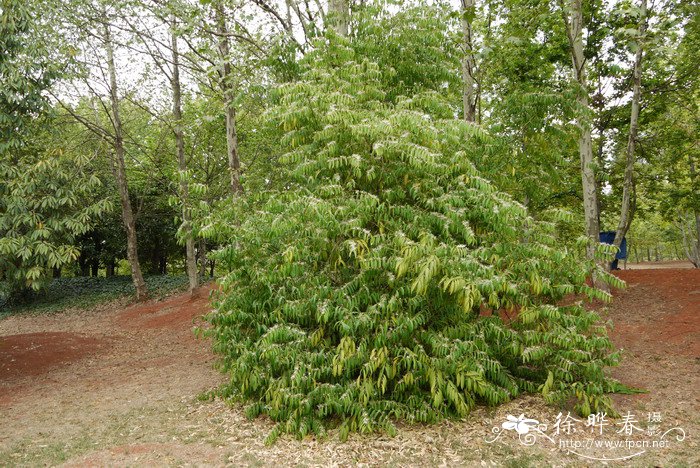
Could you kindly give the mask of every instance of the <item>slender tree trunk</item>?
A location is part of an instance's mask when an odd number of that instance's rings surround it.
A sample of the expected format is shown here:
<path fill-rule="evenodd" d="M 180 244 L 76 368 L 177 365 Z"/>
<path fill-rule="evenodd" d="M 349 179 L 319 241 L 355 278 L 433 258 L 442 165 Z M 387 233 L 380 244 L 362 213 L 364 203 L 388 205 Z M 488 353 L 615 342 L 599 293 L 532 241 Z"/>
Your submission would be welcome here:
<path fill-rule="evenodd" d="M 204 239 L 199 239 L 199 246 L 200 268 L 200 275 L 204 278 L 206 274 L 207 255 L 206 250 L 206 243 Z"/>
<path fill-rule="evenodd" d="M 226 121 L 226 132 L 231 193 L 235 196 L 241 194 L 243 190 L 240 180 L 240 162 L 238 152 L 238 142 L 236 124 L 236 111 L 234 106 L 235 90 L 232 81 L 232 71 L 230 61 L 230 46 L 225 14 L 223 8 L 220 4 L 216 10 L 216 15 L 217 27 L 219 35 L 218 40 L 218 47 L 221 58 L 220 80 L 223 92 Z"/>
<path fill-rule="evenodd" d="M 91 276 L 97 277 L 99 273 L 99 257 L 101 253 L 102 249 L 101 239 L 97 234 L 93 234 L 93 242 L 95 250 L 94 256 L 91 260 Z"/>
<path fill-rule="evenodd" d="M 78 263 L 80 271 L 80 275 L 81 277 L 85 277 L 89 276 L 89 264 L 87 260 L 88 259 L 81 255 L 78 259 Z"/>
<path fill-rule="evenodd" d="M 582 179 L 583 201 L 585 225 L 585 231 L 589 241 L 587 247 L 587 257 L 593 260 L 599 239 L 598 207 L 591 134 L 591 124 L 585 111 L 590 110 L 586 79 L 583 40 L 583 19 L 582 0 L 570 0 L 571 18 L 564 11 L 564 18 L 570 43 L 574 74 L 580 88 L 579 90 L 578 103 L 581 111 L 577 119 L 577 124 L 580 129 L 579 144 L 579 151 Z"/>
<path fill-rule="evenodd" d="M 338 35 L 345 37 L 347 37 L 349 33 L 349 27 L 350 13 L 348 0 L 330 0 L 328 10 L 328 18 L 333 28 Z"/>
<path fill-rule="evenodd" d="M 626 163 L 623 186 L 623 195 L 620 218 L 617 229 L 614 241 L 614 245 L 619 248 L 623 239 L 627 232 L 630 226 L 635 212 L 631 208 L 631 199 L 633 190 L 634 179 L 635 149 L 638 130 L 638 123 L 640 111 L 642 62 L 643 55 L 642 37 L 646 30 L 647 0 L 641 0 L 641 10 L 639 24 L 639 38 L 637 42 L 638 47 L 636 52 L 633 73 L 633 95 L 631 107 L 630 127 L 628 137 L 628 142 L 626 150 Z"/>
<path fill-rule="evenodd" d="M 597 129 L 599 133 L 598 144 L 596 155 L 596 159 L 597 167 L 601 168 L 604 167 L 605 156 L 604 153 L 605 140 L 604 131 L 604 124 L 600 118 L 598 120 L 598 125 Z M 600 226 L 601 199 L 600 195 L 602 192 L 602 182 L 597 174 L 596 180 L 597 208 L 598 223 Z M 600 117 L 604 106 L 601 98 L 601 103 L 596 107 L 596 111 Z M 602 95 L 599 84 L 599 89 L 598 96 Z"/>
<path fill-rule="evenodd" d="M 136 298 L 140 301 L 147 298 L 147 291 L 141 270 L 138 255 L 136 225 L 130 201 L 126 174 L 125 155 L 122 124 L 120 117 L 113 46 L 110 29 L 105 18 L 104 27 L 104 43 L 106 51 L 110 85 L 110 96 L 112 111 L 112 121 L 114 129 L 114 170 L 118 189 L 121 201 L 123 223 L 125 228 L 127 239 L 127 257 L 130 263 L 133 281 L 136 292 Z"/>
<path fill-rule="evenodd" d="M 462 61 L 462 70 L 463 90 L 462 94 L 463 108 L 463 117 L 466 122 L 475 122 L 477 103 L 475 85 L 475 72 L 476 66 L 473 48 L 471 19 L 475 11 L 475 0 L 461 0 L 462 9 L 461 14 L 461 19 L 464 53 Z"/>
<path fill-rule="evenodd" d="M 180 195 L 182 206 L 182 224 L 181 228 L 185 236 L 186 258 L 186 270 L 189 282 L 188 291 L 193 294 L 198 285 L 198 280 L 194 240 L 189 202 L 189 190 L 188 181 L 185 175 L 187 168 L 184 143 L 184 134 L 182 124 L 182 112 L 179 55 L 177 36 L 175 32 L 176 23 L 173 18 L 171 27 L 172 71 L 171 84 L 173 101 L 174 135 L 175 133 L 180 185 Z"/>

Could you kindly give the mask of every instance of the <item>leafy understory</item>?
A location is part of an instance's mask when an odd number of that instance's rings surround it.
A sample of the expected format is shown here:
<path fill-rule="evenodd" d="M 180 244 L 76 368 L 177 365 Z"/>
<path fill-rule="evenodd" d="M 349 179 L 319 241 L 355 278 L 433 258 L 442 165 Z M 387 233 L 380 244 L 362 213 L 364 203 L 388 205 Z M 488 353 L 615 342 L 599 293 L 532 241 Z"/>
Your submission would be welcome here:
<path fill-rule="evenodd" d="M 24 295 L 7 297 L 0 293 L 0 316 L 24 313 L 38 314 L 59 312 L 66 309 L 84 309 L 115 300 L 128 297 L 133 297 L 135 291 L 130 276 L 114 276 L 112 277 L 78 277 L 54 279 L 42 290 L 38 292 L 28 291 Z M 153 275 L 145 277 L 146 285 L 152 297 L 159 298 L 187 288 L 187 277 L 183 275 Z"/>
<path fill-rule="evenodd" d="M 475 169 L 467 149 L 489 146 L 489 135 L 478 126 L 455 120 L 451 109 L 436 91 L 388 99 L 380 67 L 356 55 L 341 39 L 333 39 L 306 56 L 302 79 L 279 87 L 276 108 L 269 114 L 288 150 L 283 159 L 289 169 L 290 182 L 285 188 L 242 200 L 207 228 L 230 241 L 216 256 L 230 272 L 220 280 L 221 290 L 213 312 L 208 317 L 221 367 L 230 377 L 220 391 L 224 397 L 247 402 L 249 417 L 265 414 L 278 423 L 268 439 L 272 443 L 281 433 L 323 435 L 328 427 L 339 426 L 343 439 L 351 432 L 395 431 L 394 420 L 428 423 L 447 417 L 464 417 L 478 404 L 498 405 L 524 393 L 541 392 L 549 402 L 573 401 L 581 414 L 612 409 L 606 393 L 616 385 L 604 375 L 605 366 L 616 365 L 618 358 L 596 313 L 585 310 L 580 303 L 557 306 L 566 295 L 608 300 L 610 295 L 585 283 L 597 266 L 559 244 L 556 221 L 533 220 L 524 206 L 498 190 Z M 620 288 L 623 284 L 613 276 L 598 270 L 597 277 Z"/>

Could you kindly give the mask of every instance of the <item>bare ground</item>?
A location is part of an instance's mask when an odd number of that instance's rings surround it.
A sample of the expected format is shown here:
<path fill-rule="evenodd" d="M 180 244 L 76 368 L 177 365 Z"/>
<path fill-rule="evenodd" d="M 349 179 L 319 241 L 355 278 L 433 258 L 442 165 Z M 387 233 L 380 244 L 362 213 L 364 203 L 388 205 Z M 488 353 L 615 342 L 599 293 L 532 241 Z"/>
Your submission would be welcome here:
<path fill-rule="evenodd" d="M 693 269 L 694 265 L 690 261 L 684 260 L 668 260 L 670 261 L 648 262 L 644 262 L 634 263 L 630 262 L 623 266 L 623 263 L 619 263 L 622 269 L 682 269 Z"/>
<path fill-rule="evenodd" d="M 540 436 L 532 446 L 522 445 L 514 432 L 504 431 L 494 443 L 493 427 L 500 428 L 507 415 L 525 415 L 550 425 L 561 409 L 546 407 L 538 396 L 523 397 L 496 409 L 480 408 L 464 421 L 448 421 L 432 426 L 402 426 L 394 439 L 383 435 L 352 435 L 347 443 L 339 443 L 334 432 L 326 440 L 284 438 L 269 448 L 262 443 L 273 424 L 267 419 L 246 420 L 241 407 L 216 401 L 198 401 L 197 396 L 221 383 L 224 377 L 212 368 L 214 360 L 207 343 L 193 338 L 192 329 L 197 317 L 208 310 L 206 293 L 192 300 L 187 294 L 144 305 L 111 304 L 91 311 L 72 311 L 49 316 L 13 316 L 0 321 L 0 466 L 26 465 L 111 466 L 177 465 L 314 466 L 344 465 L 445 466 L 584 466 L 602 463 L 585 457 L 618 458 L 645 451 L 639 456 L 606 464 L 616 466 L 700 466 L 698 435 L 700 427 L 700 404 L 697 393 L 700 388 L 700 270 L 665 269 L 618 272 L 628 283 L 628 289 L 616 292 L 615 302 L 600 314 L 614 323 L 613 340 L 626 352 L 623 364 L 612 373 L 625 383 L 649 389 L 649 394 L 614 396 L 621 414 L 633 413 L 640 429 L 681 427 L 687 435 L 683 441 L 676 440 L 677 431 L 665 437 L 670 446 L 662 448 L 575 448 L 575 455 L 559 444 L 566 439 L 587 440 L 593 438 L 579 422 L 578 433 L 557 438 L 554 443 Z M 620 418 L 598 440 L 654 440 L 657 436 L 615 434 L 623 426 Z M 662 422 L 649 424 L 648 413 L 659 413 Z"/>

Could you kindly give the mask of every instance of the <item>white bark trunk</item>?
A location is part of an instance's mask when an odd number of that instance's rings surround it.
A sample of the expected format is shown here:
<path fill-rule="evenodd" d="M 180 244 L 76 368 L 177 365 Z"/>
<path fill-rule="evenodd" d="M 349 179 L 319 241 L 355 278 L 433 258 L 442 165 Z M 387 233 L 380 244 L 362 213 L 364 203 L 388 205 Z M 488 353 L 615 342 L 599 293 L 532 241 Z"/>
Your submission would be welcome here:
<path fill-rule="evenodd" d="M 218 47 L 220 55 L 222 61 L 221 65 L 220 78 L 221 85 L 224 96 L 224 101 L 226 121 L 226 131 L 229 171 L 230 173 L 230 188 L 231 192 L 234 196 L 242 193 L 243 189 L 240 180 L 240 161 L 238 153 L 238 144 L 236 124 L 236 111 L 233 103 L 235 98 L 235 90 L 232 81 L 232 71 L 230 61 L 230 45 L 228 37 L 228 28 L 226 24 L 226 18 L 222 7 L 216 8 L 217 22 L 217 27 L 219 35 L 218 40 Z"/>
<path fill-rule="evenodd" d="M 589 240 L 587 248 L 587 258 L 594 259 L 596 248 L 599 242 L 599 231 L 597 194 L 591 135 L 591 123 L 586 113 L 582 112 L 577 118 L 577 124 L 580 130 L 579 141 L 579 151 L 582 179 L 583 203 L 586 234 Z M 574 74 L 580 88 L 578 102 L 581 109 L 590 110 L 586 79 L 583 40 L 583 21 L 582 0 L 570 0 L 571 17 L 570 21 L 565 13 L 565 19 L 570 43 Z"/>
<path fill-rule="evenodd" d="M 348 0 L 329 0 L 328 14 L 327 17 L 336 33 L 341 36 L 347 37 L 349 32 L 349 25 L 350 13 Z"/>

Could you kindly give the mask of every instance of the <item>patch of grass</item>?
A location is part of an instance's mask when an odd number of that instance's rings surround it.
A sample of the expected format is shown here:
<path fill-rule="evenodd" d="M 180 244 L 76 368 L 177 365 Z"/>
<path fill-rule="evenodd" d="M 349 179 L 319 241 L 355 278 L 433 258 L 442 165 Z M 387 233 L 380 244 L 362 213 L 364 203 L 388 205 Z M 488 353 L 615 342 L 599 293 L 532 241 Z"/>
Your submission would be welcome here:
<path fill-rule="evenodd" d="M 528 454 L 527 453 L 519 455 L 515 458 L 506 460 L 504 466 L 511 468 L 524 468 L 537 467 L 544 466 L 544 457 L 540 455 Z"/>
<path fill-rule="evenodd" d="M 62 278 L 56 279 L 43 290 L 36 292 L 31 292 L 21 297 L 15 298 L 4 298 L 0 296 L 0 318 L 8 315 L 19 314 L 38 314 L 55 313 L 70 308 L 84 309 L 103 303 L 135 295 L 135 290 L 130 276 L 115 276 L 110 278 L 100 277 L 84 277 Z M 155 275 L 144 278 L 151 298 L 157 299 L 179 290 L 187 289 L 188 280 L 185 275 Z"/>
<path fill-rule="evenodd" d="M 51 441 L 44 439 L 38 440 L 25 440 L 11 450 L 6 452 L 0 452 L 0 466 L 42 466 L 57 465 L 66 461 L 76 453 L 83 453 L 88 451 L 94 446 L 92 441 L 85 433 L 74 440 L 62 441 Z"/>

